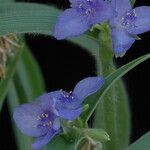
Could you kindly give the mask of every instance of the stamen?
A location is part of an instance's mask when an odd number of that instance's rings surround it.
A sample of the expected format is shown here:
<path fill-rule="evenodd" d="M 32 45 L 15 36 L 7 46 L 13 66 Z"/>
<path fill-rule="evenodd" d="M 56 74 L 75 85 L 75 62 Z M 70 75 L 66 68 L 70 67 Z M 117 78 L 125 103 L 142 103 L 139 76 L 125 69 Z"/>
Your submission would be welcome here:
<path fill-rule="evenodd" d="M 135 18 L 137 16 L 135 8 L 133 11 Z"/>
<path fill-rule="evenodd" d="M 81 9 L 83 5 L 84 4 L 79 4 L 78 8 L 80 8 Z"/>
<path fill-rule="evenodd" d="M 85 12 L 87 15 L 91 13 L 91 9 L 90 8 L 86 9 L 86 12 Z"/>
<path fill-rule="evenodd" d="M 45 118 L 45 114 L 43 113 L 42 112 L 42 117 Z"/>
<path fill-rule="evenodd" d="M 124 16 L 121 17 L 121 25 L 125 27 L 126 28 L 132 28 L 133 27 L 134 29 L 135 25 L 134 22 L 136 18 L 137 15 L 135 9 L 134 10 L 126 12 Z"/>
<path fill-rule="evenodd" d="M 37 119 L 37 120 L 41 120 L 41 118 L 38 114 Z"/>
<path fill-rule="evenodd" d="M 53 125 L 52 124 L 52 122 L 50 121 L 47 122 L 43 124 L 44 127 L 49 126 Z"/>
<path fill-rule="evenodd" d="M 69 94 L 70 96 L 72 93 L 72 91 L 70 91 Z"/>
<path fill-rule="evenodd" d="M 45 114 L 45 117 L 48 118 L 48 114 Z"/>
<path fill-rule="evenodd" d="M 52 125 L 52 122 L 50 120 L 48 123 L 48 126 Z"/>
<path fill-rule="evenodd" d="M 128 16 L 132 15 L 128 12 L 125 14 Z"/>
<path fill-rule="evenodd" d="M 93 15 L 92 15 L 95 11 L 96 8 L 97 10 L 97 2 L 93 0 L 85 0 L 83 1 L 79 1 L 79 2 L 76 7 L 77 11 L 81 12 L 83 15 L 88 15 L 88 17 L 93 17 Z"/>

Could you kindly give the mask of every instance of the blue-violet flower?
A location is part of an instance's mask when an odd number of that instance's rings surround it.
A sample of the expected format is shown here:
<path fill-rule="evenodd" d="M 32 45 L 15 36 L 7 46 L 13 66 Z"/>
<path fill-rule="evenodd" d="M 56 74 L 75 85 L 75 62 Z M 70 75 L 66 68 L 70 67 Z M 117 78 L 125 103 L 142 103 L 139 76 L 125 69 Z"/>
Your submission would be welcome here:
<path fill-rule="evenodd" d="M 57 92 L 56 97 L 54 97 L 55 104 L 55 108 L 56 114 L 61 117 L 68 120 L 73 120 L 75 119 L 81 114 L 82 110 L 82 103 L 86 97 L 92 94 L 98 90 L 104 83 L 104 79 L 101 77 L 89 77 L 82 80 L 75 86 L 74 90 L 68 93 L 62 90 L 58 91 Z"/>
<path fill-rule="evenodd" d="M 60 123 L 59 118 L 54 112 L 54 107 L 53 109 L 54 102 L 52 101 L 53 97 L 55 94 L 55 92 L 50 92 L 52 93 L 45 94 L 39 97 L 38 97 L 36 101 L 28 104 L 23 104 L 17 107 L 14 112 L 13 117 L 18 127 L 21 131 L 23 133 L 27 135 L 27 136 L 31 136 L 36 137 L 35 143 L 32 144 L 32 148 L 36 150 L 38 150 L 40 149 L 50 141 L 54 136 L 60 132 Z"/>
<path fill-rule="evenodd" d="M 40 149 L 50 141 L 56 134 L 60 133 L 61 130 L 60 119 L 61 118 L 68 120 L 73 120 L 77 118 L 81 114 L 82 110 L 82 103 L 85 98 L 91 94 L 95 92 L 103 85 L 104 81 L 105 80 L 101 77 L 89 77 L 80 81 L 75 87 L 73 91 L 68 93 L 62 90 L 51 92 L 38 97 L 36 101 L 28 104 L 23 104 L 17 107 L 16 108 L 13 115 L 15 121 L 18 127 L 22 132 L 28 136 L 31 136 L 36 137 L 35 143 L 32 144 L 32 148 L 36 150 Z"/>
<path fill-rule="evenodd" d="M 106 20 L 110 19 L 114 14 L 114 12 L 110 5 L 107 1 L 101 0 L 70 0 L 71 6 L 72 7 L 68 9 L 61 13 L 56 24 L 54 32 L 54 36 L 58 39 L 63 39 L 67 37 L 77 36 L 83 33 L 90 28 L 90 26 L 97 23 L 101 23 Z"/>
<path fill-rule="evenodd" d="M 126 52 L 132 45 L 135 41 L 135 34 L 140 34 L 150 30 L 150 7 L 146 6 L 143 6 L 132 9 L 131 5 L 130 4 L 130 0 L 112 0 L 111 5 L 112 3 L 112 6 L 115 10 L 118 13 L 116 17 L 113 17 L 110 21 L 112 28 L 112 36 L 113 46 L 114 52 L 116 56 L 123 56 Z"/>

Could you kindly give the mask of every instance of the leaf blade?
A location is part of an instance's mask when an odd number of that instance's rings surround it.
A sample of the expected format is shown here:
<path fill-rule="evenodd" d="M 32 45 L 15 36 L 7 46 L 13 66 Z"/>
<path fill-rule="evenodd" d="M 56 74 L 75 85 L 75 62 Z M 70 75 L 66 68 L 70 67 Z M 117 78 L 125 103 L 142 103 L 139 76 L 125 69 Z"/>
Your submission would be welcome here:
<path fill-rule="evenodd" d="M 11 4 L 7 3 L 8 4 L 1 4 L 0 7 L 1 12 L 0 15 L 0 36 L 11 34 L 31 33 L 38 34 L 52 35 L 55 24 L 55 23 L 60 12 L 59 10 L 53 7 L 48 6 L 34 3 L 15 3 Z M 73 42 L 73 43 L 77 44 L 91 52 L 95 54 L 96 53 L 98 49 L 98 44 L 92 39 L 97 40 L 88 34 L 84 34 L 79 37 L 73 38 L 69 38 L 68 40 Z"/>
<path fill-rule="evenodd" d="M 145 134 L 137 140 L 137 141 L 130 145 L 128 149 L 126 150 L 148 150 L 150 147 L 150 141 L 149 143 L 150 139 L 150 132 L 149 132 Z"/>
<path fill-rule="evenodd" d="M 7 101 L 9 108 L 9 109 L 11 116 L 13 116 L 13 112 L 16 106 L 22 104 L 20 103 L 25 103 L 30 102 L 37 96 L 43 93 L 44 91 L 44 82 L 42 78 L 42 76 L 36 61 L 32 55 L 29 51 L 27 47 L 25 45 L 24 50 L 22 57 L 22 58 L 17 66 L 16 72 L 12 81 L 9 89 Z M 32 138 L 26 136 L 21 133 L 14 123 L 13 119 L 12 122 L 13 128 L 15 135 L 18 149 L 21 150 L 32 150 L 32 149 L 31 145 L 33 141 Z"/>
<path fill-rule="evenodd" d="M 141 63 L 145 61 L 150 58 L 150 54 L 146 54 L 146 55 L 140 57 L 136 59 L 121 67 L 106 77 L 105 82 L 105 83 L 101 89 L 96 93 L 92 95 L 93 99 L 97 99 L 97 101 L 93 104 L 91 100 L 87 98 L 85 102 L 85 104 L 89 104 L 90 106 L 90 108 L 84 113 L 88 114 L 87 118 L 85 114 L 82 114 L 83 121 L 84 119 L 86 122 L 94 111 L 96 107 L 99 102 L 98 98 L 100 97 L 102 98 L 103 96 L 107 91 L 113 84 L 113 83 L 119 79 L 129 71 L 134 68 Z"/>
<path fill-rule="evenodd" d="M 23 48 L 19 49 L 20 48 L 17 48 L 14 53 L 14 54 L 10 60 L 9 60 L 7 68 L 6 76 L 5 78 L 0 80 L 0 91 L 1 89 L 0 94 L 0 110 L 1 110 L 4 100 L 5 97 L 7 93 L 9 86 L 9 84 L 15 72 L 15 70 L 17 66 L 18 63 L 23 51 Z"/>

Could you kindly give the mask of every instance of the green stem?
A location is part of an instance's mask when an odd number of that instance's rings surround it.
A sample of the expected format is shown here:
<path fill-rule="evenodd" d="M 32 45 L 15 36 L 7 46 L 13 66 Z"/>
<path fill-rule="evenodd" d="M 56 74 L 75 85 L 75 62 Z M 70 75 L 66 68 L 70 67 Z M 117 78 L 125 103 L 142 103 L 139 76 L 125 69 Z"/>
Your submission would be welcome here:
<path fill-rule="evenodd" d="M 108 134 L 110 135 L 111 141 L 105 144 L 104 146 L 104 150 L 123 150 L 127 147 L 129 139 L 129 130 L 130 132 L 129 124 L 130 116 L 129 118 L 129 113 L 128 100 L 125 88 L 123 83 L 121 79 L 119 81 L 115 83 L 105 95 L 103 99 L 102 99 L 97 107 L 95 114 L 93 126 L 97 128 L 101 128 L 105 129 Z M 97 63 L 97 71 L 98 75 L 106 76 L 111 73 L 115 70 L 115 66 L 113 62 L 112 44 L 110 36 L 110 29 L 108 25 L 106 25 L 104 29 L 105 30 L 101 32 L 99 37 L 100 41 L 99 46 L 99 54 L 96 59 Z"/>

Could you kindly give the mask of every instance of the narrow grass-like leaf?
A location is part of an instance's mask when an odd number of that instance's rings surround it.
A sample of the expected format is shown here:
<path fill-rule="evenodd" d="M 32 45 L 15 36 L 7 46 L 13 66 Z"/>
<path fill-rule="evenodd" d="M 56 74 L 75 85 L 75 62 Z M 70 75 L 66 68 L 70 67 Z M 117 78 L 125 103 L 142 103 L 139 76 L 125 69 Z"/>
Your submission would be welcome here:
<path fill-rule="evenodd" d="M 8 98 L 8 103 L 9 109 L 11 116 L 11 118 L 15 107 L 20 104 L 23 103 L 31 102 L 36 97 L 44 92 L 44 84 L 41 73 L 39 69 L 38 65 L 36 61 L 26 46 L 24 47 L 24 51 L 20 61 L 17 67 L 16 72 L 14 76 L 13 80 L 9 89 Z M 12 122 L 14 131 L 16 138 L 17 146 L 19 150 L 32 150 L 31 145 L 33 140 L 30 138 L 22 134 L 16 126 L 12 120 Z"/>
<path fill-rule="evenodd" d="M 125 89 L 122 80 L 118 80 L 111 86 L 105 95 L 101 98 L 100 102 L 97 107 L 93 121 L 93 127 L 96 128 L 101 128 L 105 129 L 111 138 L 111 141 L 110 141 L 103 145 L 103 149 L 106 150 L 108 149 L 115 150 L 125 149 L 129 144 L 130 130 L 130 113 L 128 103 L 128 97 Z"/>
<path fill-rule="evenodd" d="M 9 84 L 14 74 L 16 68 L 21 56 L 23 49 L 21 45 L 20 48 L 15 49 L 14 52 L 13 57 L 12 55 L 8 62 L 6 76 L 5 78 L 0 79 L 0 110 L 1 110 L 3 103 L 9 87 Z"/>
<path fill-rule="evenodd" d="M 87 99 L 85 102 L 85 104 L 89 104 L 90 107 L 89 108 L 84 114 L 83 112 L 82 118 L 86 121 L 88 120 L 91 115 L 94 111 L 99 102 L 104 95 L 107 91 L 113 84 L 113 83 L 119 79 L 128 72 L 134 68 L 141 63 L 145 61 L 150 58 L 150 54 L 146 54 L 146 55 L 140 57 L 132 61 L 116 70 L 105 78 L 105 83 L 100 90 L 88 98 Z M 94 99 L 95 101 L 92 100 Z"/>
<path fill-rule="evenodd" d="M 119 150 L 124 149 L 129 145 L 130 129 L 130 113 L 128 103 L 128 97 L 123 83 L 121 79 L 111 86 L 105 95 L 101 98 L 100 102 L 97 106 L 96 110 L 94 114 L 93 123 L 93 127 L 96 128 L 100 128 L 104 129 L 108 133 L 112 140 L 108 142 L 103 144 L 103 150 L 110 150 L 108 149 L 115 150 Z M 99 75 L 101 75 L 105 77 L 113 72 L 116 68 L 113 61 L 113 55 L 112 45 L 111 32 L 110 28 L 104 23 L 103 30 L 100 34 L 99 37 L 99 53 L 97 63 L 97 68 Z"/>
<path fill-rule="evenodd" d="M 11 33 L 38 33 L 36 32 L 40 33 L 50 35 L 54 26 L 57 15 L 58 17 L 59 11 L 60 10 L 53 8 L 55 7 L 50 7 L 45 5 L 28 3 L 5 3 L 0 5 L 0 11 L 1 9 L 0 18 L 0 35 L 7 35 Z"/>
<path fill-rule="evenodd" d="M 40 95 L 44 92 L 44 82 L 40 71 L 36 61 L 32 54 L 31 53 L 25 45 L 24 49 L 25 49 L 23 53 L 22 58 L 19 63 L 17 67 L 16 73 L 14 77 L 15 86 L 18 94 L 19 92 L 20 102 L 26 102 L 31 101 L 35 98 Z"/>
<path fill-rule="evenodd" d="M 31 3 L 19 3 L 5 4 L 5 3 L 0 5 L 0 36 L 11 34 L 24 33 L 32 33 L 50 35 L 48 36 L 52 35 L 55 24 L 58 16 L 60 12 L 59 10 L 51 6 L 52 7 L 48 6 L 39 4 Z M 89 34 L 85 34 L 79 37 L 67 39 L 81 46 L 91 52 L 95 54 L 98 49 L 98 44 L 92 39 L 97 40 Z"/>
<path fill-rule="evenodd" d="M 130 145 L 132 146 L 128 146 L 130 147 L 126 150 L 149 150 L 150 148 L 150 132 L 149 132 L 145 134 L 134 143 Z"/>
<path fill-rule="evenodd" d="M 105 83 L 103 87 L 97 93 L 92 96 L 88 98 L 86 103 L 88 103 L 90 107 L 85 114 L 85 118 L 88 119 L 91 115 L 97 106 L 97 108 L 93 123 L 93 127 L 100 128 L 102 128 L 107 131 L 108 134 L 110 135 L 111 141 L 105 144 L 103 148 L 104 148 L 104 150 L 110 149 L 115 150 L 126 149 L 129 143 L 130 123 L 130 119 L 128 105 L 127 97 L 125 91 L 125 90 L 121 81 L 122 80 L 118 81 L 114 84 L 113 83 L 130 70 L 145 60 L 149 58 L 150 58 L 150 54 L 147 55 L 143 56 L 127 64 L 120 68 L 115 71 L 114 72 L 112 68 L 112 73 L 105 78 Z M 88 118 L 86 118 L 87 114 L 90 114 Z M 106 70 L 108 68 L 103 68 Z"/>
<path fill-rule="evenodd" d="M 13 112 L 15 107 L 20 104 L 19 98 L 20 99 L 16 90 L 16 88 L 13 81 L 11 81 L 9 88 L 9 90 L 7 100 L 9 110 L 11 117 L 13 130 L 14 130 L 15 137 L 18 150 L 32 150 L 31 146 L 32 140 L 32 139 L 22 134 L 20 131 L 16 126 L 13 120 Z"/>

